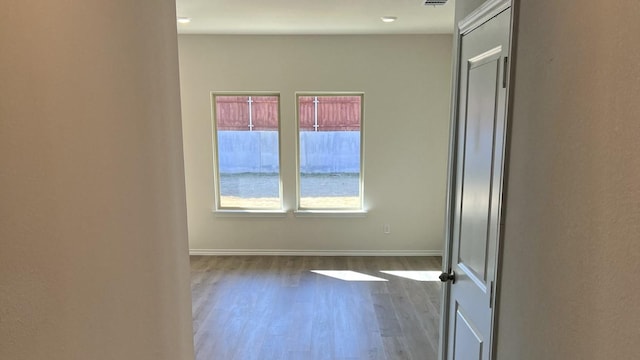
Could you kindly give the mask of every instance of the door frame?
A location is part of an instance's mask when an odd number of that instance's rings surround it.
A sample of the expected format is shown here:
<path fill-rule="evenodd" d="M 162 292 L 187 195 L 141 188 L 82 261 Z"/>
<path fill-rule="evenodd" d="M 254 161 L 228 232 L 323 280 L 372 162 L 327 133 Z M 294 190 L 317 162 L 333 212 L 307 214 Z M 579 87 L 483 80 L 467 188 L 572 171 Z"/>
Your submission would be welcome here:
<path fill-rule="evenodd" d="M 498 211 L 500 222 L 496 250 L 494 294 L 494 303 L 492 315 L 491 343 L 490 358 L 494 358 L 497 342 L 499 306 L 499 298 L 501 278 L 502 248 L 504 231 L 508 172 L 513 95 L 513 87 L 515 83 L 516 44 L 517 36 L 517 23 L 520 0 L 488 0 L 454 26 L 454 52 L 451 97 L 449 140 L 449 152 L 447 172 L 444 249 L 442 261 L 443 271 L 449 273 L 452 267 L 451 255 L 453 240 L 455 201 L 455 195 L 458 140 L 458 119 L 461 54 L 462 37 L 475 29 L 508 8 L 512 9 L 510 29 L 508 71 L 506 95 L 505 130 L 501 200 Z M 438 360 L 446 360 L 448 345 L 450 288 L 451 282 L 443 283 L 443 288 L 441 300 L 440 337 L 438 356 Z"/>

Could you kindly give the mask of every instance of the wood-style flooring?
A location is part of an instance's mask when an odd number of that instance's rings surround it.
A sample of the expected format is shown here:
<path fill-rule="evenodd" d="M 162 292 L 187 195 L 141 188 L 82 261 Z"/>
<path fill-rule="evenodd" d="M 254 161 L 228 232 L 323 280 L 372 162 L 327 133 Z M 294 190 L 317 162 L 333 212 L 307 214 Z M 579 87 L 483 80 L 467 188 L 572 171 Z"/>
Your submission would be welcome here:
<path fill-rule="evenodd" d="M 419 281 L 383 273 L 380 271 L 439 271 L 442 267 L 440 257 L 346 257 L 252 256 L 192 256 L 191 264 L 193 304 L 194 336 L 197 360 L 243 360 L 256 359 L 293 360 L 400 359 L 429 360 L 437 358 L 441 285 L 435 281 Z M 388 281 L 347 281 L 315 273 L 310 270 L 348 270 L 377 277 Z"/>

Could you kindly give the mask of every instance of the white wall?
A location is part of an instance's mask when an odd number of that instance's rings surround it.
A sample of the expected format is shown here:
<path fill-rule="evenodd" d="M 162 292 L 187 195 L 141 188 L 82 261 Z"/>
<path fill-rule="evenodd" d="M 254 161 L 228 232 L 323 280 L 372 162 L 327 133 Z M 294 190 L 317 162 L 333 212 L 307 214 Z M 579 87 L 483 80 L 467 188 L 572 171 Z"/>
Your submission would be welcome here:
<path fill-rule="evenodd" d="M 193 359 L 188 253 L 181 134 L 175 8 L 173 0 L 57 0 L 37 1 L 9 0 L 2 3 L 3 18 L 0 24 L 0 249 L 0 359 L 14 360 Z"/>
<path fill-rule="evenodd" d="M 451 35 L 375 36 L 223 36 L 179 35 L 184 144 L 190 248 L 195 249 L 357 250 L 438 251 L 442 249 L 449 114 Z M 231 91 L 277 91 L 281 93 L 282 171 L 286 207 L 291 210 L 295 205 L 295 109 L 294 92 L 299 91 L 363 91 L 365 95 L 365 205 L 369 212 L 365 218 L 298 218 L 290 214 L 282 218 L 219 217 L 212 213 L 213 192 L 210 91 Z M 381 230 L 386 222 L 391 225 L 391 235 L 385 235 Z"/>
<path fill-rule="evenodd" d="M 588 0 L 579 3 L 564 1 L 521 1 L 519 36 L 516 64 L 514 116 L 507 202 L 498 342 L 498 360 L 578 359 L 637 359 L 640 353 L 640 173 L 640 51 L 637 41 L 640 30 L 640 3 L 636 1 L 607 2 Z"/>
<path fill-rule="evenodd" d="M 454 18 L 455 22 L 455 26 L 457 26 L 457 23 L 482 5 L 487 0 L 455 0 L 455 16 Z"/>

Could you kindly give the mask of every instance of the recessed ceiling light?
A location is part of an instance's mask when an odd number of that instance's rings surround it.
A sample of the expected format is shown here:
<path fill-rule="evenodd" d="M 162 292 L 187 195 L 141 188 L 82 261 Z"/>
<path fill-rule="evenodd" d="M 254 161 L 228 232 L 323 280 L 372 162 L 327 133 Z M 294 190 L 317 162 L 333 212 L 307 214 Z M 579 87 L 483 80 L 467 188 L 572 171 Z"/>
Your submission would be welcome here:
<path fill-rule="evenodd" d="M 383 16 L 382 15 L 381 20 L 386 23 L 390 23 L 396 21 L 397 19 L 397 17 L 393 16 Z"/>
<path fill-rule="evenodd" d="M 186 24 L 191 22 L 191 18 L 187 17 L 178 17 L 177 20 L 178 23 L 182 24 Z"/>

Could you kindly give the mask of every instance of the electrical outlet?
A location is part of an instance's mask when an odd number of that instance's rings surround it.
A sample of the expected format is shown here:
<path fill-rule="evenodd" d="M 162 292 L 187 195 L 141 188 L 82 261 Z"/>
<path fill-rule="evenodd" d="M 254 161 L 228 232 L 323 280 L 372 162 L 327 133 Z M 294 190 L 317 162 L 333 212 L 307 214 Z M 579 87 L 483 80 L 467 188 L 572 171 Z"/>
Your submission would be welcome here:
<path fill-rule="evenodd" d="M 384 224 L 383 227 L 383 233 L 388 234 L 392 233 L 391 232 L 390 224 Z"/>

